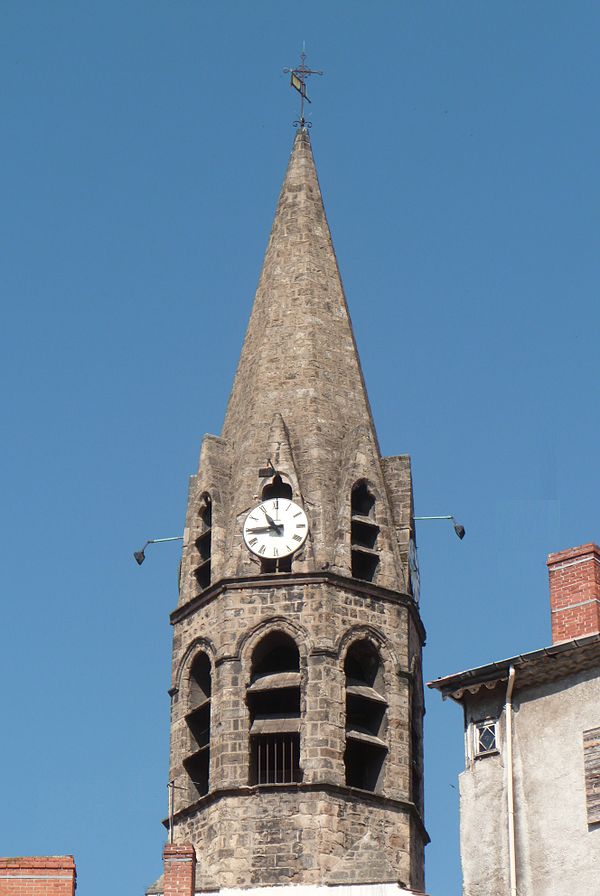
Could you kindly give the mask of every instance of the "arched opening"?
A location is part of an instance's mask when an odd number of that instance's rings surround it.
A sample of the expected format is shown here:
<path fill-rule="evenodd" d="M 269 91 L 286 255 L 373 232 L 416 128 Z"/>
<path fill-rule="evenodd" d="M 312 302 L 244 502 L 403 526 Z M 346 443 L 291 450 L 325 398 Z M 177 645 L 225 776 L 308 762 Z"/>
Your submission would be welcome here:
<path fill-rule="evenodd" d="M 346 746 L 344 759 L 347 785 L 375 792 L 381 785 L 385 759 L 388 750 L 384 739 L 386 724 L 387 701 L 383 695 L 383 672 L 379 653 L 369 640 L 362 640 L 353 644 L 348 651 L 344 667 L 346 678 Z"/>
<path fill-rule="evenodd" d="M 198 556 L 198 565 L 195 570 L 195 577 L 202 591 L 209 586 L 211 581 L 211 560 L 212 538 L 212 502 L 209 494 L 205 493 L 202 497 L 199 513 L 200 529 L 200 533 L 195 542 Z"/>
<path fill-rule="evenodd" d="M 374 581 L 379 561 L 377 542 L 379 527 L 375 521 L 375 498 L 364 480 L 355 484 L 351 493 L 351 568 L 353 577 L 367 581 Z"/>
<path fill-rule="evenodd" d="M 276 474 L 271 481 L 264 486 L 262 490 L 262 500 L 266 500 L 272 498 L 287 498 L 291 500 L 293 496 L 293 491 L 291 485 L 283 480 L 280 474 Z"/>
<path fill-rule="evenodd" d="M 287 784 L 301 780 L 300 757 L 300 671 L 298 647 L 293 639 L 284 632 L 276 631 L 265 636 L 253 651 L 251 680 L 247 690 L 247 700 L 250 713 L 250 783 L 265 785 Z"/>
<path fill-rule="evenodd" d="M 211 686 L 211 667 L 209 657 L 204 653 L 199 653 L 194 659 L 190 669 L 189 680 L 188 705 L 188 711 L 185 718 L 189 733 L 190 750 L 183 762 L 184 767 L 189 777 L 190 783 L 197 794 L 201 796 L 207 793 L 209 788 L 210 742 Z"/>

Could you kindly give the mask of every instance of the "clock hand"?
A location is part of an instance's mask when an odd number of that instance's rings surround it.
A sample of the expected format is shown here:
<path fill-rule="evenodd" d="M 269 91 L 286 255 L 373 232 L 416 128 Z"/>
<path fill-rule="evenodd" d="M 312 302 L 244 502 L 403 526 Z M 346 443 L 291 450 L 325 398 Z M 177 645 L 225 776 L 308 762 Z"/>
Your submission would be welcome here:
<path fill-rule="evenodd" d="M 245 530 L 248 532 L 253 533 L 261 533 L 271 531 L 273 527 L 271 526 L 266 526 L 262 527 L 256 527 L 249 529 Z"/>
<path fill-rule="evenodd" d="M 266 511 L 263 511 L 267 520 L 268 524 L 269 522 L 269 527 L 278 531 L 283 528 L 283 526 L 279 524 L 275 523 L 275 521 L 268 515 Z"/>

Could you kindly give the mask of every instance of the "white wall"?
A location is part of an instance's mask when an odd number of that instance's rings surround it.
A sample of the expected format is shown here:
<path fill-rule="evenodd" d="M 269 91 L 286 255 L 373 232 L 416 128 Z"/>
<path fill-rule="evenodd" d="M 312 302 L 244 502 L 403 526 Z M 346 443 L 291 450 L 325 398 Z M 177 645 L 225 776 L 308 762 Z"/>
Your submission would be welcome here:
<path fill-rule="evenodd" d="M 517 882 L 519 896 L 597 896 L 600 892 L 600 825 L 587 826 L 582 738 L 583 730 L 600 726 L 600 672 L 572 675 L 568 679 L 519 692 L 518 668 L 514 704 L 514 773 L 516 824 Z M 499 728 L 499 754 L 472 760 L 460 777 L 461 815 L 461 850 L 464 896 L 505 896 L 509 893 L 506 801 L 505 726 L 502 716 Z M 467 697 L 467 721 L 501 713 L 506 688 L 504 683 L 493 692 L 485 691 Z"/>

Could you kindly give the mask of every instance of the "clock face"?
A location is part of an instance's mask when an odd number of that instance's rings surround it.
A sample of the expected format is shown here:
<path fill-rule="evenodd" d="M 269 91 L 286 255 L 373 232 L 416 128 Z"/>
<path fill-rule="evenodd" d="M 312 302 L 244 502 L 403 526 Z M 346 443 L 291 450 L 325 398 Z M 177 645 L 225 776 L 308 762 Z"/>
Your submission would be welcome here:
<path fill-rule="evenodd" d="M 244 523 L 243 534 L 245 544 L 251 552 L 263 558 L 276 559 L 289 556 L 302 547 L 308 535 L 308 522 L 306 514 L 300 506 L 286 498 L 272 498 L 264 501 L 249 513 Z"/>

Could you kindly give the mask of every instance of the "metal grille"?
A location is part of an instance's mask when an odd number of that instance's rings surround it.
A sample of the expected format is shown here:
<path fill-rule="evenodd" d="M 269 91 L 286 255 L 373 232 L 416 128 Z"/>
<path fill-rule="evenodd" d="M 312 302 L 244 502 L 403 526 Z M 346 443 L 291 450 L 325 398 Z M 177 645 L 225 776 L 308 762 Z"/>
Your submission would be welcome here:
<path fill-rule="evenodd" d="M 252 784 L 281 784 L 294 783 L 300 781 L 299 750 L 299 734 L 277 734 L 256 736 L 252 737 L 252 757 L 253 779 Z"/>

